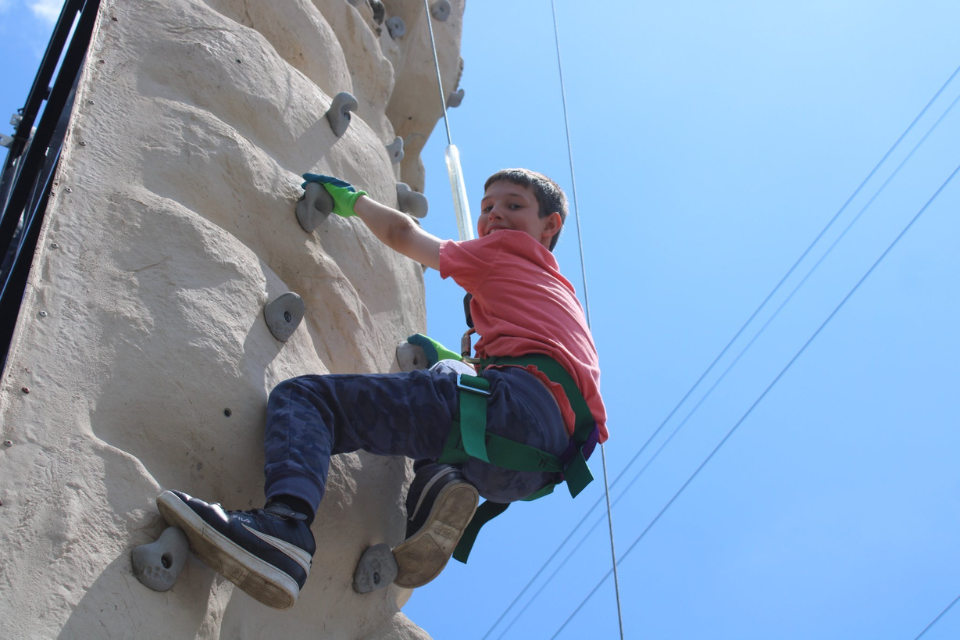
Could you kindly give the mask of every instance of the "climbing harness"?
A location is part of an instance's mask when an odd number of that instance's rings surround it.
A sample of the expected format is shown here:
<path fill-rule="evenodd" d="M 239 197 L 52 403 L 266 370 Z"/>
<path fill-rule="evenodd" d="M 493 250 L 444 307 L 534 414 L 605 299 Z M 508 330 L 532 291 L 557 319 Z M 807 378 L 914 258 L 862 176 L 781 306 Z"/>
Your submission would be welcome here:
<path fill-rule="evenodd" d="M 483 359 L 467 359 L 472 364 L 477 364 L 478 373 L 491 366 L 534 366 L 554 383 L 561 385 L 576 417 L 574 433 L 565 452 L 557 456 L 487 431 L 487 406 L 490 395 L 490 382 L 480 376 L 458 375 L 457 383 L 459 390 L 459 417 L 454 423 L 438 463 L 461 464 L 473 458 L 513 471 L 535 471 L 555 474 L 555 480 L 522 500 L 531 501 L 550 494 L 557 485 L 565 481 L 572 497 L 576 496 L 594 479 L 586 462 L 598 442 L 599 428 L 575 382 L 562 365 L 543 353 L 515 357 L 495 357 Z M 460 540 L 453 557 L 462 562 L 466 562 L 480 529 L 490 520 L 505 511 L 510 504 L 485 501 L 478 509 Z"/>

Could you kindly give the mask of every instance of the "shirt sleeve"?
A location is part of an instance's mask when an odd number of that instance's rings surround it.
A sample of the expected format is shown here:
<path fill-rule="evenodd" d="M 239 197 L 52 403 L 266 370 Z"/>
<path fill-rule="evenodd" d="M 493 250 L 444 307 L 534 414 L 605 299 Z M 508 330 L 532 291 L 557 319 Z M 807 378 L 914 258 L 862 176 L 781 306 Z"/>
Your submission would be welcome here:
<path fill-rule="evenodd" d="M 465 241 L 457 241 L 447 240 L 442 242 L 440 246 L 440 274 L 442 278 L 452 277 L 456 283 L 468 292 L 475 294 L 478 290 L 494 265 L 502 243 L 502 234 L 495 234 L 482 238 Z"/>

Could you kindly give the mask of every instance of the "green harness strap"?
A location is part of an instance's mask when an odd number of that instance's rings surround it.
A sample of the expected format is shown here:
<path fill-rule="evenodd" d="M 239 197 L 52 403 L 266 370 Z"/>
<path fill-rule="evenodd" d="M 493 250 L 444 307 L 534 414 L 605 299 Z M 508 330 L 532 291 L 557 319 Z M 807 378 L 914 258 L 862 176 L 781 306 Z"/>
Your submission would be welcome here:
<path fill-rule="evenodd" d="M 449 464 L 461 464 L 473 457 L 500 467 L 516 471 L 536 471 L 563 474 L 572 496 L 576 497 L 593 479 L 583 452 L 583 447 L 596 425 L 585 399 L 570 375 L 559 363 L 542 353 L 516 357 L 497 357 L 480 360 L 478 366 L 479 372 L 491 365 L 515 365 L 524 367 L 533 365 L 553 382 L 561 385 L 576 417 L 573 439 L 577 451 L 566 467 L 558 457 L 530 446 L 487 432 L 486 417 L 490 383 L 480 376 L 458 375 L 459 399 L 459 420 L 454 422 L 443 452 L 437 461 Z M 465 530 L 453 555 L 460 562 L 466 562 L 481 526 L 507 509 L 509 504 L 484 501 Z M 547 485 L 524 499 L 529 502 L 551 493 L 560 481 Z"/>
<path fill-rule="evenodd" d="M 492 365 L 515 365 L 524 366 L 533 365 L 553 382 L 561 385 L 575 415 L 575 425 L 572 440 L 577 444 L 577 453 L 563 471 L 571 496 L 575 497 L 594 479 L 590 471 L 582 449 L 596 426 L 596 422 L 585 399 L 573 379 L 563 366 L 552 358 L 543 354 L 530 354 L 518 357 L 496 357 L 482 360 L 482 368 Z"/>

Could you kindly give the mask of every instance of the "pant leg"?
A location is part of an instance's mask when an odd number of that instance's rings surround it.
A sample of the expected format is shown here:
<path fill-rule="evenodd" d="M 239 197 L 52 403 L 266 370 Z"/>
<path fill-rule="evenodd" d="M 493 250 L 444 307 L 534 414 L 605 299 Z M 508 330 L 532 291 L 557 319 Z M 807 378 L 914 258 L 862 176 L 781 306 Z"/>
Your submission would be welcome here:
<path fill-rule="evenodd" d="M 458 409 L 456 376 L 426 371 L 414 371 L 397 374 L 303 376 L 282 382 L 270 393 L 265 438 L 265 493 L 268 500 L 282 494 L 294 496 L 317 508 L 323 495 L 331 455 L 361 450 L 380 455 L 400 455 L 416 458 L 435 458 L 440 455 Z"/>
<path fill-rule="evenodd" d="M 323 495 L 331 455 L 361 450 L 380 455 L 401 455 L 417 459 L 436 459 L 442 451 L 459 406 L 455 374 L 427 370 L 396 374 L 304 376 L 287 380 L 276 387 L 270 395 L 265 438 L 265 493 L 268 500 L 282 494 L 294 496 L 317 508 Z M 554 398 L 539 380 L 523 369 L 513 367 L 486 371 L 482 375 L 492 383 L 486 425 L 489 431 L 559 456 L 567 446 L 568 436 Z M 484 498 L 500 502 L 511 502 L 525 497 L 555 479 L 553 474 L 509 471 L 475 459 L 462 464 L 464 477 L 474 484 Z"/>

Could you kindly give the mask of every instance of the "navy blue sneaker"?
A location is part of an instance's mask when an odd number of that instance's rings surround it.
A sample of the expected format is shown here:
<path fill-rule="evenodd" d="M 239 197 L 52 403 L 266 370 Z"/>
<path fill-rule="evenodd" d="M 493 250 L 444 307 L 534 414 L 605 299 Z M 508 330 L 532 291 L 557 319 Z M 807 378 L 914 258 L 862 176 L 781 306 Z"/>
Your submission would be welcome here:
<path fill-rule="evenodd" d="M 407 495 L 406 506 L 408 517 L 406 539 L 393 550 L 398 566 L 398 575 L 394 583 L 405 588 L 416 588 L 428 583 L 439 575 L 451 557 L 465 529 L 473 517 L 479 502 L 478 490 L 463 478 L 459 468 L 449 465 L 435 463 L 426 465 L 418 470 Z"/>
<path fill-rule="evenodd" d="M 168 524 L 180 527 L 187 536 L 191 550 L 206 564 L 262 603 L 277 609 L 288 609 L 294 605 L 306 580 L 316 548 L 314 537 L 305 521 L 307 517 L 290 509 L 283 504 L 275 503 L 266 508 L 249 511 L 224 511 L 219 504 L 209 504 L 179 491 L 166 491 L 157 498 L 158 508 Z"/>

